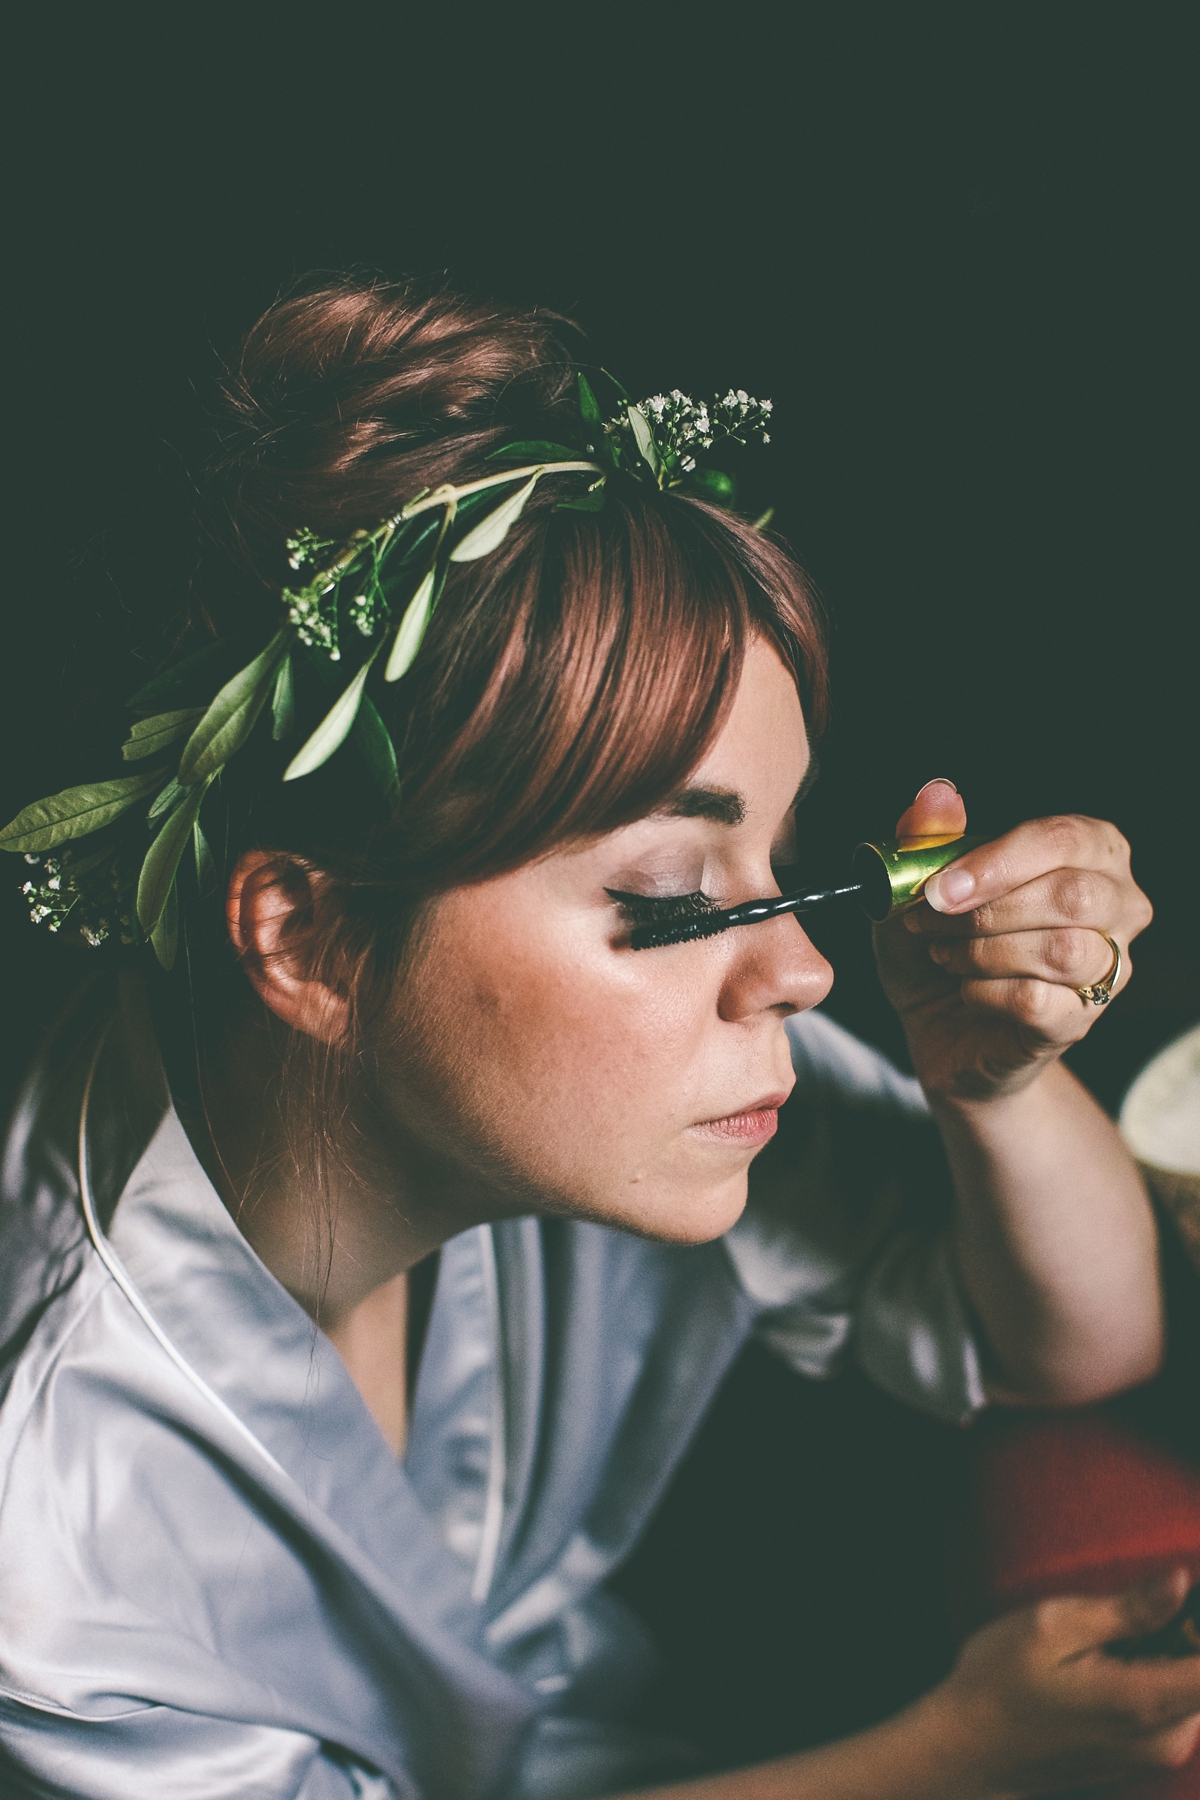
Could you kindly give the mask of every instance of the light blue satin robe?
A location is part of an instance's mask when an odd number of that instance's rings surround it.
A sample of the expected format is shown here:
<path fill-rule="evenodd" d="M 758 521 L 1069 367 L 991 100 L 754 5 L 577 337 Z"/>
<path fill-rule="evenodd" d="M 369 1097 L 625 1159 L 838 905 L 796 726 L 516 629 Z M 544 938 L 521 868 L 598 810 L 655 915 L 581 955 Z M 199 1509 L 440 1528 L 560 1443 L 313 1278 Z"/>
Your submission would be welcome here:
<path fill-rule="evenodd" d="M 698 1247 L 659 1246 L 590 1224 L 527 1218 L 470 1230 L 445 1245 L 403 1465 L 397 1465 L 331 1345 L 249 1249 L 206 1177 L 175 1114 L 131 984 L 119 1002 L 99 983 L 25 1089 L 6 1157 L 0 1239 L 0 1793 L 100 1800 L 571 1800 L 688 1771 L 686 1749 L 651 1741 L 622 1722 L 655 1666 L 643 1629 L 603 1585 L 634 1544 L 737 1350 L 755 1331 L 805 1374 L 827 1375 L 851 1354 L 893 1394 L 954 1420 L 981 1404 L 979 1369 L 943 1233 L 935 1222 L 908 1223 L 900 1181 L 910 1137 L 929 1131 L 918 1087 L 830 1021 L 811 1013 L 790 1023 L 805 1125 L 794 1165 L 722 1241 Z"/>

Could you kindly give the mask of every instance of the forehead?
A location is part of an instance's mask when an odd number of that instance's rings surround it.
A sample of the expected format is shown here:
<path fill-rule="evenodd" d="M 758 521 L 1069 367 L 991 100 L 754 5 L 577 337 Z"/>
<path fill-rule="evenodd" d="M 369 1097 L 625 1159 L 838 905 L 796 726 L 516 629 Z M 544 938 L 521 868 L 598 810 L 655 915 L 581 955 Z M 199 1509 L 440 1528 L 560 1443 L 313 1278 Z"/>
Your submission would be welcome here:
<path fill-rule="evenodd" d="M 723 728 L 689 777 L 651 816 L 700 817 L 735 826 L 762 807 L 778 811 L 793 803 L 807 783 L 811 759 L 800 701 L 792 675 L 771 646 L 756 637 L 748 647 L 739 686 Z"/>

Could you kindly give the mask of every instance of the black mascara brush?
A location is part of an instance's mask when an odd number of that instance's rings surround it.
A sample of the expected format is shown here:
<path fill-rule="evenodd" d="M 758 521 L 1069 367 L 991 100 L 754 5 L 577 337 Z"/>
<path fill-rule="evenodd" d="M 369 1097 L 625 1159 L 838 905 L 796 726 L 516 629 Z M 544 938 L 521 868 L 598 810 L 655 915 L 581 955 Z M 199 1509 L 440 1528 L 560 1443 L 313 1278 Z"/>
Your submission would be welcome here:
<path fill-rule="evenodd" d="M 758 923 L 784 914 L 805 912 L 845 897 L 856 896 L 871 921 L 879 923 L 920 902 L 928 878 L 987 839 L 982 837 L 959 835 L 891 840 L 859 844 L 851 860 L 851 874 L 858 879 L 847 885 L 810 891 L 796 890 L 782 895 L 744 902 L 734 907 L 703 913 L 667 924 L 640 926 L 631 933 L 630 944 L 636 950 L 665 947 L 714 936 L 734 927 Z"/>

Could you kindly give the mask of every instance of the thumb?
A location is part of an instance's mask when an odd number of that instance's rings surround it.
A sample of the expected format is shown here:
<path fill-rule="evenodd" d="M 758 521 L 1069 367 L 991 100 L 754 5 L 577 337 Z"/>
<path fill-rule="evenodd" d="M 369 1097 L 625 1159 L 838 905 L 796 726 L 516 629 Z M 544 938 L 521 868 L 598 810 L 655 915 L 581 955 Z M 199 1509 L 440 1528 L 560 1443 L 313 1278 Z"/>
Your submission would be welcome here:
<path fill-rule="evenodd" d="M 1047 1610 L 1054 1610 L 1064 1653 L 1071 1655 L 1120 1639 L 1145 1636 L 1160 1629 L 1179 1611 L 1191 1585 L 1190 1571 L 1185 1567 L 1180 1567 L 1117 1594 L 1098 1597 L 1074 1596 L 1043 1603 Z"/>
<path fill-rule="evenodd" d="M 896 834 L 898 838 L 947 835 L 964 832 L 966 824 L 966 808 L 953 782 L 940 777 L 925 784 L 897 823 Z"/>

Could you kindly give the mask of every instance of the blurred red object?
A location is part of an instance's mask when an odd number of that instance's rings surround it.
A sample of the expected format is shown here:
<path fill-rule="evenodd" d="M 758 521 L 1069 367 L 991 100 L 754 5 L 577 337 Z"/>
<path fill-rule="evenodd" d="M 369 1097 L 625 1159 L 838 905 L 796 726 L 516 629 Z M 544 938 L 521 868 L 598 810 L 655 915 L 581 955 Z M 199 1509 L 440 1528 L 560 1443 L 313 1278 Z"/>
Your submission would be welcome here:
<path fill-rule="evenodd" d="M 1194 1582 L 1200 1579 L 1200 1472 L 1125 1421 L 1100 1410 L 1065 1413 L 1005 1413 L 997 1409 L 979 1421 L 973 1467 L 972 1531 L 954 1587 L 963 1634 L 990 1617 L 1055 1593 L 1109 1593 L 1176 1566 L 1190 1566 Z M 1122 1800 L 1200 1800 L 1200 1752 L 1182 1769 L 1078 1792 Z"/>

